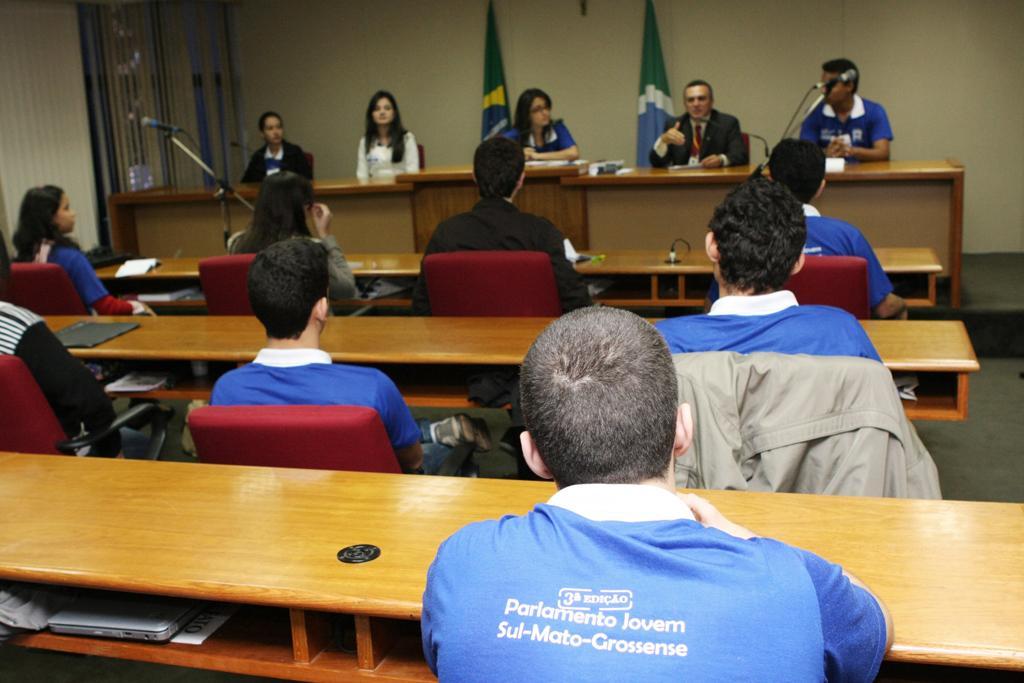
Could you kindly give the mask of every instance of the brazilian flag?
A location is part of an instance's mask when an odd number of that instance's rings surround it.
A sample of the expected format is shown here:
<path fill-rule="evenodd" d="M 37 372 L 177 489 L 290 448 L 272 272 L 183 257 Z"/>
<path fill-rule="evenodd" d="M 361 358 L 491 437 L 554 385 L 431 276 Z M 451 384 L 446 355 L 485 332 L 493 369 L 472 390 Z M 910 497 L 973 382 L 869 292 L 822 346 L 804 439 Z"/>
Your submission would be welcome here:
<path fill-rule="evenodd" d="M 489 2 L 485 46 L 485 57 L 483 87 L 482 140 L 501 134 L 510 127 L 510 119 L 503 67 L 492 3 Z"/>

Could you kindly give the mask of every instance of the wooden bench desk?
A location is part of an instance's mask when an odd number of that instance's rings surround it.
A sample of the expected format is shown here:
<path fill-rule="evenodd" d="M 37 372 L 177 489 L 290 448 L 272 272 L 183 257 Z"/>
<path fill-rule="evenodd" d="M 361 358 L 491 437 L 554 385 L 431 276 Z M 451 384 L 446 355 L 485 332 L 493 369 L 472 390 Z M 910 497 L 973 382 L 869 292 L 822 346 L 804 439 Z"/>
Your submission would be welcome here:
<path fill-rule="evenodd" d="M 481 365 L 511 366 L 520 364 L 537 334 L 551 321 L 546 318 L 487 318 L 381 317 L 332 317 L 320 341 L 335 362 L 377 365 L 394 379 L 410 405 L 468 408 L 464 374 Z M 861 321 L 886 366 L 895 371 L 918 373 L 920 385 L 917 402 L 904 402 L 910 419 L 967 419 L 968 375 L 980 368 L 962 321 Z M 159 317 L 106 317 L 88 319 L 138 322 L 141 327 L 92 349 L 72 349 L 73 355 L 85 359 L 169 361 L 221 361 L 240 363 L 252 361 L 265 341 L 263 328 L 254 317 L 163 316 Z M 193 385 L 186 379 L 169 393 L 154 392 L 154 396 L 172 398 L 209 396 L 209 379 Z M 84 318 L 51 316 L 46 322 L 54 331 Z"/>
<path fill-rule="evenodd" d="M 624 249 L 665 249 L 676 236 L 686 238 L 696 247 L 706 231 L 712 212 L 731 188 L 745 181 L 754 167 L 749 165 L 715 169 L 672 171 L 665 169 L 636 169 L 627 175 L 588 176 L 575 166 L 526 168 L 526 183 L 515 199 L 519 209 L 550 219 L 579 249 L 605 252 Z M 849 164 L 843 172 L 828 175 L 829 188 L 819 202 L 823 214 L 844 219 L 860 228 L 876 248 L 910 245 L 933 248 L 950 282 L 950 304 L 959 307 L 963 210 L 964 166 L 954 159 L 923 161 L 891 161 Z M 357 252 L 388 250 L 422 252 L 439 221 L 468 210 L 480 199 L 468 165 L 430 168 L 390 179 L 362 181 L 354 178 L 315 181 L 317 200 L 326 202 L 334 214 L 333 232 L 345 249 Z M 195 256 L 223 254 L 222 219 L 211 189 L 159 189 L 110 195 L 108 201 L 113 247 L 137 253 Z M 239 205 L 230 204 L 236 231 L 250 221 L 251 213 Z M 258 187 L 244 184 L 238 191 L 253 198 Z"/>
<path fill-rule="evenodd" d="M 666 264 L 667 251 L 643 250 L 618 250 L 605 252 L 603 261 L 578 263 L 575 269 L 585 277 L 610 278 L 617 281 L 596 299 L 607 305 L 625 307 L 702 306 L 714 270 L 702 249 L 688 253 L 680 251 L 678 264 Z M 887 274 L 909 280 L 913 290 L 906 300 L 909 306 L 934 306 L 936 302 L 936 278 L 943 268 L 933 248 L 902 248 L 878 248 L 875 253 Z M 168 291 L 175 288 L 198 284 L 198 257 L 161 259 L 161 265 L 147 274 L 129 278 L 115 278 L 118 266 L 109 266 L 97 270 L 100 279 L 116 291 Z M 393 277 L 415 277 L 419 275 L 422 253 L 352 253 L 347 256 L 356 278 Z M 410 306 L 410 295 L 408 291 L 394 297 L 360 302 L 377 306 Z M 202 299 L 176 302 L 159 302 L 152 304 L 159 308 L 196 308 L 206 305 Z"/>
<path fill-rule="evenodd" d="M 441 540 L 471 521 L 523 513 L 553 493 L 553 485 L 544 483 L 9 454 L 0 454 L 0 579 L 185 597 L 241 604 L 241 610 L 202 645 L 155 644 L 43 633 L 15 637 L 15 645 L 306 681 L 373 679 L 432 680 L 421 653 L 415 621 L 419 616 L 426 571 Z M 895 625 L 895 642 L 888 661 L 1024 671 L 1024 508 L 1019 504 L 930 501 L 714 491 L 702 491 L 727 517 L 760 533 L 812 551 L 844 566 L 867 583 L 890 609 Z M 340 653 L 328 639 L 328 614 L 355 615 L 357 653 Z M 382 548 L 379 559 L 363 564 L 342 564 L 335 558 L 340 548 L 366 542 Z"/>

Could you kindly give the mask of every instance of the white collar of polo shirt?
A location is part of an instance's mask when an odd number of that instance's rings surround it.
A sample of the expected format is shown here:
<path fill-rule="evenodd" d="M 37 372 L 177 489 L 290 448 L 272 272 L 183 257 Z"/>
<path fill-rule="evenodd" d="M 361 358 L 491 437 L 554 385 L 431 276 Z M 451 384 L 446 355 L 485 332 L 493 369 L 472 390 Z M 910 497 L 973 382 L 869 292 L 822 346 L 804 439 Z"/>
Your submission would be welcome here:
<path fill-rule="evenodd" d="M 593 521 L 650 522 L 682 519 L 695 520 L 692 512 L 678 496 L 659 486 L 638 484 L 577 484 L 560 490 L 548 500 L 548 504 L 565 509 Z"/>
<path fill-rule="evenodd" d="M 778 291 L 766 294 L 745 296 L 741 295 L 725 296 L 715 301 L 710 310 L 708 315 L 726 315 L 755 316 L 772 314 L 798 305 L 795 295 L 790 290 L 778 290 Z"/>
<path fill-rule="evenodd" d="M 866 111 L 864 106 L 863 99 L 858 95 L 854 95 L 854 104 L 851 110 L 849 118 L 859 118 L 865 115 Z M 825 104 L 822 111 L 825 116 L 835 118 L 836 116 L 835 112 L 831 105 Z"/>
<path fill-rule="evenodd" d="M 558 139 L 557 133 L 555 131 L 553 123 L 550 129 L 545 137 L 544 144 L 548 144 Z M 533 135 L 531 131 L 529 138 L 528 143 L 530 147 L 536 147 Z"/>
<path fill-rule="evenodd" d="M 331 364 L 331 357 L 323 350 L 310 348 L 280 349 L 265 348 L 260 350 L 257 356 L 253 362 L 264 366 L 285 368 L 313 364 Z"/>

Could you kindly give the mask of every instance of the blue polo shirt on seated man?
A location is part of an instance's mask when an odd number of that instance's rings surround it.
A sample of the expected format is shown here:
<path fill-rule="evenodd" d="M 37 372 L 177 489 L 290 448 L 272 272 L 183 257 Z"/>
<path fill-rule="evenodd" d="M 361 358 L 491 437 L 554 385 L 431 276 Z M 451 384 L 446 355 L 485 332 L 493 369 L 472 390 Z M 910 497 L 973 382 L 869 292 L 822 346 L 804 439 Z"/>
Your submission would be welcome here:
<path fill-rule="evenodd" d="M 525 515 L 480 522 L 465 527 L 442 544 L 428 574 L 421 619 L 423 648 L 428 665 L 443 681 L 622 680 L 704 680 L 871 681 L 885 653 L 886 629 L 882 609 L 867 591 L 852 584 L 839 567 L 807 551 L 765 538 L 742 539 L 700 524 L 678 496 L 657 486 L 637 484 L 576 484 L 564 488 Z"/>
<path fill-rule="evenodd" d="M 421 441 L 421 431 L 392 380 L 377 369 L 333 363 L 326 352 L 314 348 L 284 349 L 263 348 L 252 363 L 225 373 L 214 385 L 210 405 L 356 405 L 375 409 L 381 417 L 393 449 L 397 451 Z"/>
<path fill-rule="evenodd" d="M 531 147 L 538 153 L 546 153 L 570 148 L 576 144 L 569 131 L 562 121 L 559 120 L 553 123 L 545 136 L 543 144 L 537 145 L 531 132 L 527 141 L 526 146 Z M 519 142 L 519 130 L 513 129 L 503 133 L 504 136 L 515 141 Z"/>
<path fill-rule="evenodd" d="M 801 128 L 800 139 L 817 143 L 823 148 L 827 147 L 833 137 L 843 138 L 845 135 L 852 147 L 872 148 L 876 140 L 884 139 L 893 140 L 893 135 L 885 109 L 880 104 L 863 98 L 854 94 L 854 104 L 846 121 L 840 121 L 831 105 L 824 103 L 815 109 L 804 121 Z"/>
<path fill-rule="evenodd" d="M 806 217 L 807 237 L 803 252 L 807 256 L 857 256 L 865 259 L 867 263 L 867 270 L 870 308 L 874 309 L 893 290 L 893 286 L 868 241 L 856 227 L 839 219 L 822 216 L 815 207 L 804 203 L 803 208 Z"/>
<path fill-rule="evenodd" d="M 654 326 L 662 333 L 672 353 L 711 351 L 732 351 L 741 353 L 768 352 L 830 356 L 856 356 L 882 361 L 863 328 L 854 316 L 838 308 L 817 305 L 799 306 L 794 294 L 786 289 L 766 294 L 723 297 L 714 302 L 708 314 L 676 317 L 660 321 Z"/>

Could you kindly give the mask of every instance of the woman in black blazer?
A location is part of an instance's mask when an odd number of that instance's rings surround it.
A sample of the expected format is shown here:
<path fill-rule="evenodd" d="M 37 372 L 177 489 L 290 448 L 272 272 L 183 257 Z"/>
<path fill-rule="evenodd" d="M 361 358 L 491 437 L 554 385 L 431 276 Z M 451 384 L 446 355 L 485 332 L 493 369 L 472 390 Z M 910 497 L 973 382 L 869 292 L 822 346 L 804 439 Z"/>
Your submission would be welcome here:
<path fill-rule="evenodd" d="M 268 175 L 284 170 L 291 171 L 312 180 L 312 170 L 302 148 L 284 140 L 283 121 L 279 114 L 271 110 L 262 114 L 259 119 L 259 129 L 266 143 L 252 155 L 241 182 L 246 183 L 260 182 Z"/>

